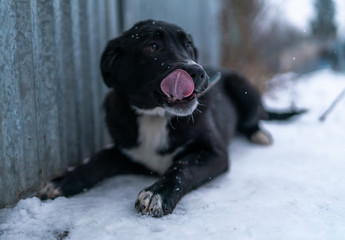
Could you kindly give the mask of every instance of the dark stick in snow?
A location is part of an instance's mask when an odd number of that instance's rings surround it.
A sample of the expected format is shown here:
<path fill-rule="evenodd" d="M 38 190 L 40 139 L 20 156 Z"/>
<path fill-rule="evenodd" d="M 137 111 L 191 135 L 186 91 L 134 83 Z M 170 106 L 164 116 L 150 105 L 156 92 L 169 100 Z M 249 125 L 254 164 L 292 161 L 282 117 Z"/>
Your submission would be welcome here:
<path fill-rule="evenodd" d="M 330 112 L 333 110 L 338 103 L 345 95 L 345 89 L 343 89 L 343 90 L 336 98 L 332 103 L 326 110 L 319 118 L 320 121 L 325 121 Z"/>

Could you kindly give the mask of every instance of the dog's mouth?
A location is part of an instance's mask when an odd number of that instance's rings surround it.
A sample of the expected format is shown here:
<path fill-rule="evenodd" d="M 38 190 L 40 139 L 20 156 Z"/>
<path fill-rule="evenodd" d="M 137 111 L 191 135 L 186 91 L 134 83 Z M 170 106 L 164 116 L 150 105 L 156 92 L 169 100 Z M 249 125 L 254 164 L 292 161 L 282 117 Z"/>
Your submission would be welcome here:
<path fill-rule="evenodd" d="M 194 111 L 198 104 L 197 99 L 197 93 L 194 87 L 194 82 L 191 76 L 185 71 L 181 69 L 177 69 L 167 75 L 161 82 L 160 87 L 162 92 L 164 93 L 167 104 L 164 108 L 173 115 L 184 116 L 190 115 Z"/>
<path fill-rule="evenodd" d="M 160 87 L 162 91 L 167 97 L 169 102 L 172 103 L 176 103 L 189 101 L 195 98 L 196 94 L 194 94 L 194 82 L 191 76 L 185 71 L 181 69 L 177 69 L 167 75 L 161 82 Z"/>
<path fill-rule="evenodd" d="M 165 77 L 161 82 L 160 87 L 165 96 L 165 100 L 167 104 L 165 108 L 170 112 L 176 115 L 182 116 L 186 116 L 192 113 L 196 108 L 198 104 L 197 99 L 201 97 L 213 87 L 221 78 L 221 73 L 219 72 L 214 75 L 209 81 L 205 88 L 201 90 L 195 90 L 194 83 L 192 77 L 185 71 L 181 69 L 176 69 Z"/>
<path fill-rule="evenodd" d="M 184 97 L 181 99 L 177 99 L 172 96 L 169 96 L 167 99 L 167 100 L 169 104 L 169 105 L 173 105 L 177 104 L 184 103 L 191 101 L 197 97 L 197 93 L 195 92 L 193 92 L 190 96 Z"/>
<path fill-rule="evenodd" d="M 182 116 L 187 116 L 193 113 L 198 105 L 197 99 L 201 97 L 220 81 L 221 77 L 221 73 L 217 72 L 213 77 L 209 79 L 209 82 L 206 87 L 199 91 L 194 88 L 194 83 L 192 77 L 185 71 L 181 69 L 177 69 L 172 72 L 162 80 L 160 87 L 165 96 L 166 104 L 165 109 L 169 112 L 175 115 Z"/>

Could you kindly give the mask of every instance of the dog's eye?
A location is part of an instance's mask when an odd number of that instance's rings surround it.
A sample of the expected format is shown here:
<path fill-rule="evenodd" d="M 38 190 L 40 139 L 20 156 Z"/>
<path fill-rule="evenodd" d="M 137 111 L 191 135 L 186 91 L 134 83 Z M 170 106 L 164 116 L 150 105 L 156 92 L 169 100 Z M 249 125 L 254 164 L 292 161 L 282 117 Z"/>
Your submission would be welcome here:
<path fill-rule="evenodd" d="M 192 48 L 192 44 L 190 42 L 186 42 L 185 45 L 185 46 L 187 49 Z"/>
<path fill-rule="evenodd" d="M 154 52 L 158 50 L 158 47 L 156 43 L 152 43 L 154 44 L 150 44 L 148 48 L 151 52 Z"/>

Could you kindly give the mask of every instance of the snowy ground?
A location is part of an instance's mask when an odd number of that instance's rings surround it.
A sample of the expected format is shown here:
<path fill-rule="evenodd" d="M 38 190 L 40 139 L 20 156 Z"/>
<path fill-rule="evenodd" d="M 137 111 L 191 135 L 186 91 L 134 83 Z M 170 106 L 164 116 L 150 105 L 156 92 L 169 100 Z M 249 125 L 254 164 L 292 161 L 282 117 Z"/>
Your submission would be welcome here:
<path fill-rule="evenodd" d="M 345 75 L 336 74 L 329 70 L 323 70 L 292 80 L 280 80 L 281 84 L 266 95 L 265 101 L 267 106 L 279 108 L 289 107 L 292 101 L 299 107 L 304 107 L 310 110 L 307 114 L 290 122 L 282 123 L 273 122 L 262 124 L 273 135 L 275 142 L 273 146 L 267 147 L 254 146 L 243 139 L 237 139 L 231 146 L 232 170 L 183 198 L 178 205 L 173 214 L 157 219 L 137 214 L 134 208 L 134 201 L 139 191 L 156 180 L 148 177 L 131 176 L 117 177 L 106 181 L 90 191 L 68 199 L 62 197 L 52 201 L 41 202 L 36 197 L 20 201 L 14 208 L 0 210 L 0 240 L 71 239 L 75 240 L 140 239 L 263 239 L 314 239 L 345 239 L 345 99 L 343 99 L 325 122 L 319 122 L 318 118 L 335 97 L 345 86 Z"/>

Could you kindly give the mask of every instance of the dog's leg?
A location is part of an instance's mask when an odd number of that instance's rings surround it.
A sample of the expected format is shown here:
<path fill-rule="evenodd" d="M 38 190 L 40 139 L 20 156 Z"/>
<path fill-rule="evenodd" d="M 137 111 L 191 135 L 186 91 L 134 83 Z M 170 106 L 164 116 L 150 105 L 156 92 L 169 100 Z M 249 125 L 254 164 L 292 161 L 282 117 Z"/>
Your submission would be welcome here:
<path fill-rule="evenodd" d="M 217 176 L 228 169 L 228 155 L 226 150 L 222 151 L 220 150 L 216 151 L 212 149 L 210 150 L 202 150 L 209 148 L 205 147 L 201 147 L 197 149 L 190 149 L 175 158 L 171 167 L 166 172 L 161 179 L 149 187 L 140 192 L 136 201 L 135 206 L 138 211 L 144 214 L 148 214 L 155 217 L 159 217 L 171 213 L 175 207 L 177 203 L 185 194 Z"/>
<path fill-rule="evenodd" d="M 260 129 L 259 122 L 266 113 L 261 101 L 261 97 L 258 90 L 243 76 L 233 72 L 225 72 L 224 75 L 225 88 L 229 96 L 234 102 L 237 108 L 239 114 L 239 118 L 238 131 L 242 133 L 253 143 L 263 145 L 270 145 L 273 141 L 271 135 L 267 131 Z"/>
<path fill-rule="evenodd" d="M 102 150 L 93 156 L 88 163 L 81 165 L 72 171 L 67 173 L 63 176 L 55 179 L 50 182 L 38 192 L 38 197 L 42 199 L 52 198 L 53 199 L 59 196 L 70 196 L 82 192 L 82 191 L 91 187 L 106 178 L 117 175 L 133 173 L 140 174 L 149 174 L 153 173 L 141 165 L 133 162 L 125 156 L 116 148 Z"/>

